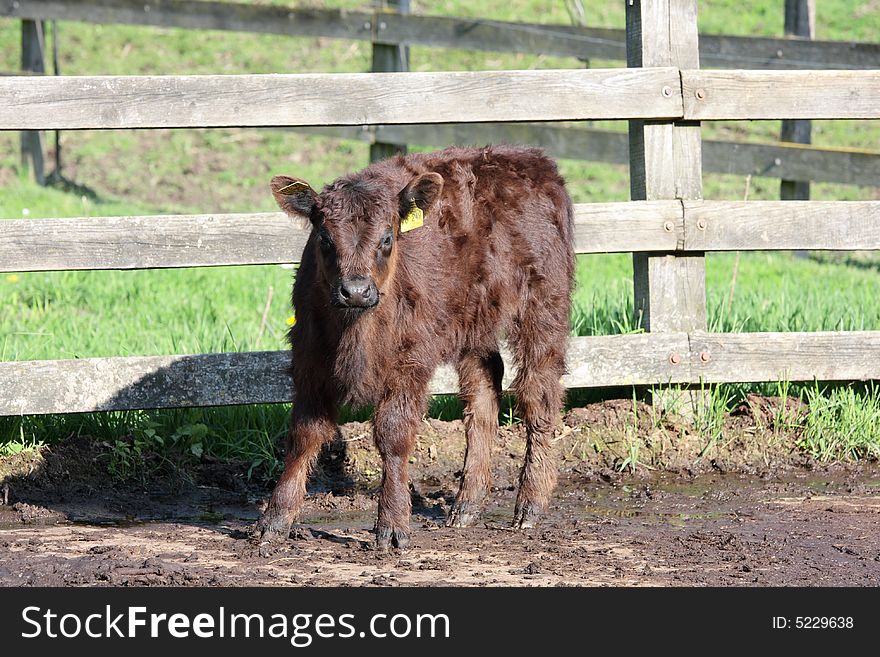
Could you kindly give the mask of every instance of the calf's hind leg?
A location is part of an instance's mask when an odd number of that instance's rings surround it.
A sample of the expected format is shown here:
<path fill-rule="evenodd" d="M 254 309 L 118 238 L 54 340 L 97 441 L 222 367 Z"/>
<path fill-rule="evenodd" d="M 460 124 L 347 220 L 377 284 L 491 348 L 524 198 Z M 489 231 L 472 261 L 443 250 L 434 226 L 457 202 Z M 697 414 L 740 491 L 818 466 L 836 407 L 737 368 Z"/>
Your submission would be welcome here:
<path fill-rule="evenodd" d="M 460 396 L 464 404 L 464 420 L 466 436 L 466 449 L 462 480 L 458 496 L 447 520 L 447 527 L 467 527 L 475 520 L 490 489 L 491 479 L 491 446 L 497 435 L 502 380 L 504 366 L 499 352 L 494 352 L 485 357 L 466 355 L 458 365 Z"/>
<path fill-rule="evenodd" d="M 521 471 L 513 525 L 517 528 L 533 527 L 538 515 L 546 509 L 556 482 L 557 468 L 552 448 L 554 431 L 559 420 L 564 391 L 561 378 L 565 371 L 565 352 L 568 325 L 567 307 L 558 309 L 557 316 L 549 309 L 545 314 L 549 321 L 541 323 L 542 330 L 536 330 L 538 323 L 523 322 L 523 331 L 518 335 L 514 348 L 519 366 L 518 374 L 512 386 L 526 429 L 527 444 L 524 464 Z"/>

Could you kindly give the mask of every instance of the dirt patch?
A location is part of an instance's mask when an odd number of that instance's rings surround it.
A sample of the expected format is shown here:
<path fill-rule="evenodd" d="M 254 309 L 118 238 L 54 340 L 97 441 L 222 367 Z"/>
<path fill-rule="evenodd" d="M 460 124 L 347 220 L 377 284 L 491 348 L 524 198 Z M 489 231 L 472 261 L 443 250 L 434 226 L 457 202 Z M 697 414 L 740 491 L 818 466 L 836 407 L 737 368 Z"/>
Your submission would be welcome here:
<path fill-rule="evenodd" d="M 312 480 L 304 517 L 285 542 L 263 555 L 247 534 L 269 492 L 266 486 L 245 480 L 246 466 L 206 462 L 183 478 L 110 484 L 100 443 L 79 439 L 52 450 L 4 462 L 9 504 L 0 505 L 0 585 L 350 585 L 354 586 L 491 585 L 879 585 L 880 574 L 880 468 L 820 466 L 804 458 L 796 448 L 797 437 L 777 432 L 772 425 L 782 415 L 772 400 L 753 400 L 730 419 L 722 440 L 710 446 L 682 419 L 652 419 L 652 408 L 630 402 L 608 402 L 569 412 L 556 440 L 562 476 L 550 510 L 538 528 L 518 533 L 509 529 L 524 445 L 521 426 L 503 427 L 494 449 L 494 491 L 478 525 L 465 530 L 443 527 L 458 486 L 465 436 L 461 422 L 424 421 L 412 465 L 414 517 L 413 549 L 403 553 L 374 551 L 372 532 L 381 467 L 366 423 L 344 425 L 339 440 L 326 450 Z M 637 451 L 635 471 L 624 460 Z"/>

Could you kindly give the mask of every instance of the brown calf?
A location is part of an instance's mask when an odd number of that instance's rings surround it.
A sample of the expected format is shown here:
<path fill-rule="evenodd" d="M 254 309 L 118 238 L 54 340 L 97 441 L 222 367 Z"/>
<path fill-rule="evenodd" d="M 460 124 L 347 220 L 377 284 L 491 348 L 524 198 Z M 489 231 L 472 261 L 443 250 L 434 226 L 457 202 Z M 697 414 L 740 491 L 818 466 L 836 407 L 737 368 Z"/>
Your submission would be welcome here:
<path fill-rule="evenodd" d="M 466 527 L 474 518 L 490 489 L 490 448 L 497 431 L 503 364 L 498 349 L 499 335 L 506 335 L 519 370 L 512 387 L 527 430 L 527 450 L 521 474 L 514 525 L 527 528 L 548 502 L 557 476 L 549 446 L 560 409 L 574 262 L 572 205 L 554 162 L 537 149 L 509 146 L 453 148 L 433 153 L 398 156 L 336 180 L 317 195 L 304 181 L 279 175 L 272 179 L 271 190 L 283 211 L 309 219 L 312 229 L 292 291 L 297 320 L 290 333 L 295 394 L 284 472 L 255 531 L 262 540 L 284 539 L 302 507 L 308 473 L 322 445 L 334 437 L 338 405 L 375 405 L 374 438 L 384 463 L 376 529 L 378 547 L 407 546 L 411 511 L 407 464 L 414 446 L 417 425 L 427 408 L 429 380 L 440 363 L 456 365 L 464 404 L 467 446 L 461 488 L 447 524 Z"/>

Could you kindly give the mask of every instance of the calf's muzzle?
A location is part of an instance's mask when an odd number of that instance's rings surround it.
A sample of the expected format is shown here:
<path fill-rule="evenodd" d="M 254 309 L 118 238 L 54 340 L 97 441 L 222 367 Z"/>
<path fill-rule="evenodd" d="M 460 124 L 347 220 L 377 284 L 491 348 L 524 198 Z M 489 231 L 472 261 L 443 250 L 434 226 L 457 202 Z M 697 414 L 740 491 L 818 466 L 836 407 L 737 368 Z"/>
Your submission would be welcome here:
<path fill-rule="evenodd" d="M 370 278 L 362 276 L 355 276 L 341 279 L 337 287 L 336 294 L 334 295 L 335 306 L 342 308 L 359 308 L 366 309 L 377 305 L 379 301 L 379 293 L 375 284 Z"/>

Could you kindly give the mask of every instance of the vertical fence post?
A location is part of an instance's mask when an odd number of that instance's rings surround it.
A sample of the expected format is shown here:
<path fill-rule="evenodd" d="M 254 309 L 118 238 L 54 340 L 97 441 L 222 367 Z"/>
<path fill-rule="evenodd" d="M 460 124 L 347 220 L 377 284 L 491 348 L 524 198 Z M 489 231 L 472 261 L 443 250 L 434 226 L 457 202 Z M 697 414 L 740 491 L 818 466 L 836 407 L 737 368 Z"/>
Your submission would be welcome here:
<path fill-rule="evenodd" d="M 785 0 L 785 17 L 784 28 L 785 34 L 812 39 L 815 35 L 815 0 Z M 804 144 L 811 144 L 811 120 L 782 120 L 780 141 Z M 799 181 L 781 180 L 780 196 L 781 200 L 810 200 L 810 180 Z"/>
<path fill-rule="evenodd" d="M 636 200 L 681 199 L 701 199 L 702 195 L 700 122 L 634 120 L 629 123 L 631 199 Z M 633 258 L 634 280 L 634 310 L 642 328 L 651 332 L 689 332 L 707 328 L 704 252 L 682 254 L 634 253 Z M 626 0 L 627 63 L 629 67 L 674 66 L 693 69 L 699 67 L 697 27 L 697 0 Z M 688 354 L 669 355 L 673 362 L 686 367 Z M 656 93 L 680 93 L 680 89 L 662 90 Z M 654 401 L 660 404 L 672 403 L 661 398 Z"/>
<path fill-rule="evenodd" d="M 63 181 L 62 171 L 60 130 L 54 130 L 54 169 L 47 180 L 50 182 L 54 181 L 58 182 Z M 57 76 L 60 74 L 59 59 L 58 26 L 58 21 L 52 20 L 52 58 L 53 64 L 52 69 L 53 75 Z"/>
<path fill-rule="evenodd" d="M 21 37 L 21 71 L 37 74 L 45 74 L 45 52 L 44 25 L 43 21 L 22 20 Z M 30 170 L 34 178 L 39 185 L 45 185 L 43 134 L 39 131 L 22 131 L 20 135 L 21 164 L 24 170 Z"/>
<path fill-rule="evenodd" d="M 401 72 L 409 70 L 409 48 L 401 45 L 387 45 L 374 42 L 372 46 L 372 72 Z M 373 162 L 384 159 L 399 153 L 405 154 L 407 150 L 406 144 L 393 144 L 377 142 L 370 145 L 370 161 Z M 388 0 L 380 3 L 382 9 L 394 10 L 400 13 L 409 13 L 410 5 L 410 0 Z M 382 20 L 381 12 L 379 12 L 375 21 L 374 33 L 380 33 L 388 27 Z"/>

